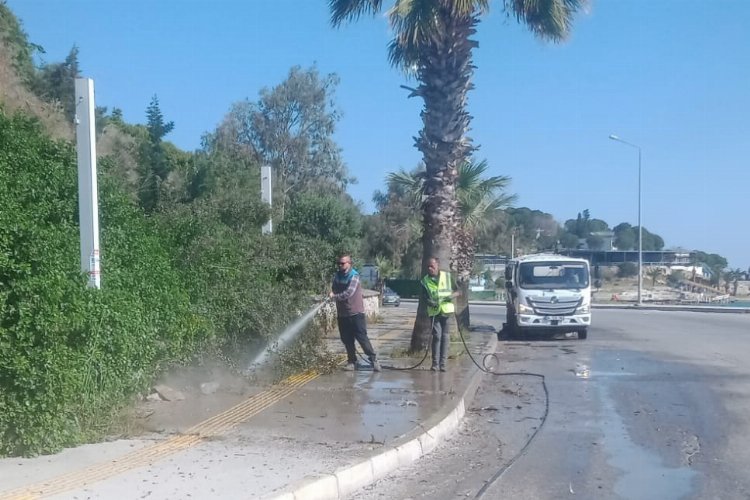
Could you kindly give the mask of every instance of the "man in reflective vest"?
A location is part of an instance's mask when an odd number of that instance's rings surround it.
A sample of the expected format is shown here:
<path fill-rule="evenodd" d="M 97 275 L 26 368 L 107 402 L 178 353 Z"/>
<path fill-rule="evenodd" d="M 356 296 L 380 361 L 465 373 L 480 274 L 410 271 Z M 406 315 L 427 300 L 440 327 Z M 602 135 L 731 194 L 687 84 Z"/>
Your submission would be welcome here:
<path fill-rule="evenodd" d="M 454 312 L 454 306 L 451 299 L 458 295 L 456 284 L 450 273 L 439 270 L 439 260 L 435 257 L 431 257 L 428 261 L 428 274 L 424 276 L 421 282 L 424 296 L 428 305 L 427 312 L 432 320 L 432 341 L 431 345 L 432 361 L 431 371 L 446 371 L 446 362 L 449 345 L 449 336 L 448 319 Z"/>

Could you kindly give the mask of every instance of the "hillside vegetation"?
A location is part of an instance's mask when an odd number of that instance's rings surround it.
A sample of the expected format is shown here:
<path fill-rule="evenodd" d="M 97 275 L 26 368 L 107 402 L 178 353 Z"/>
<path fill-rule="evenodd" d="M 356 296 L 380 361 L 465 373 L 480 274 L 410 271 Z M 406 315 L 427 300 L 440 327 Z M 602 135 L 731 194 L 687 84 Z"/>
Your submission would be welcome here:
<path fill-rule="evenodd" d="M 338 187 L 317 184 L 314 189 L 328 193 L 311 204 L 304 184 L 287 193 L 287 221 L 271 236 L 262 236 L 260 228 L 272 212 L 260 202 L 258 156 L 226 146 L 219 131 L 206 139 L 206 148 L 196 154 L 183 152 L 163 140 L 172 127 L 161 114 L 156 96 L 146 110 L 147 125 L 126 124 L 117 110 L 98 109 L 100 217 L 102 256 L 102 290 L 88 289 L 80 269 L 76 158 L 65 104 L 54 96 L 67 93 L 78 73 L 76 50 L 66 62 L 37 68 L 30 61 L 35 49 L 5 5 L 0 3 L 0 219 L 0 455 L 28 455 L 47 453 L 104 436 L 120 409 L 148 389 L 157 374 L 171 365 L 217 356 L 238 367 L 311 305 L 311 295 L 323 293 L 336 253 L 359 239 L 359 213 Z M 330 357 L 316 332 L 310 332 L 286 353 L 279 374 L 327 363 Z M 342 227 L 322 236 L 315 227 Z"/>

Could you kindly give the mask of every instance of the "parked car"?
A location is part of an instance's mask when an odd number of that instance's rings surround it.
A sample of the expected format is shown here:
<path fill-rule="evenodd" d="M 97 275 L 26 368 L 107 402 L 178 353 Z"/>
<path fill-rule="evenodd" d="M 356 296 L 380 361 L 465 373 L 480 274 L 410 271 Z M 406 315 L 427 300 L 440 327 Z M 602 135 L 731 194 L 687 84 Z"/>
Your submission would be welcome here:
<path fill-rule="evenodd" d="M 391 289 L 386 287 L 384 290 L 383 295 L 382 301 L 383 305 L 392 305 L 396 307 L 400 306 L 400 296 L 396 292 Z"/>

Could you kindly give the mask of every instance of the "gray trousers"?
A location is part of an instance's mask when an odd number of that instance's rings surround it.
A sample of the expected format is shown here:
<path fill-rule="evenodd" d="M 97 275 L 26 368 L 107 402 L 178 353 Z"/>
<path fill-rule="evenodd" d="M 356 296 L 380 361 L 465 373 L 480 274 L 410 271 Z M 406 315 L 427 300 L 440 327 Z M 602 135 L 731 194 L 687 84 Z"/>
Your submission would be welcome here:
<path fill-rule="evenodd" d="M 436 368 L 438 367 L 445 368 L 449 345 L 449 335 L 448 316 L 438 314 L 432 318 L 432 342 L 431 346 L 432 360 L 432 367 Z"/>
<path fill-rule="evenodd" d="M 372 363 L 376 359 L 377 355 L 371 344 L 367 332 L 365 315 L 362 313 L 347 317 L 338 317 L 337 320 L 341 339 L 347 351 L 348 363 L 356 363 L 357 359 L 355 343 L 355 338 Z"/>

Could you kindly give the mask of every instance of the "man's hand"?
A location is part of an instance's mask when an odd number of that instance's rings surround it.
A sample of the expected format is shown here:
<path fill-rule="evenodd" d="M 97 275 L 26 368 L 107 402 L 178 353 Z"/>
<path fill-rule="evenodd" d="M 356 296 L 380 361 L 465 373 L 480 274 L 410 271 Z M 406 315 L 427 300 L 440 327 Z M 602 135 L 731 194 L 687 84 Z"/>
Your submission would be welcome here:
<path fill-rule="evenodd" d="M 335 294 L 332 292 L 330 292 L 328 296 L 329 299 L 332 300 L 334 299 Z"/>

